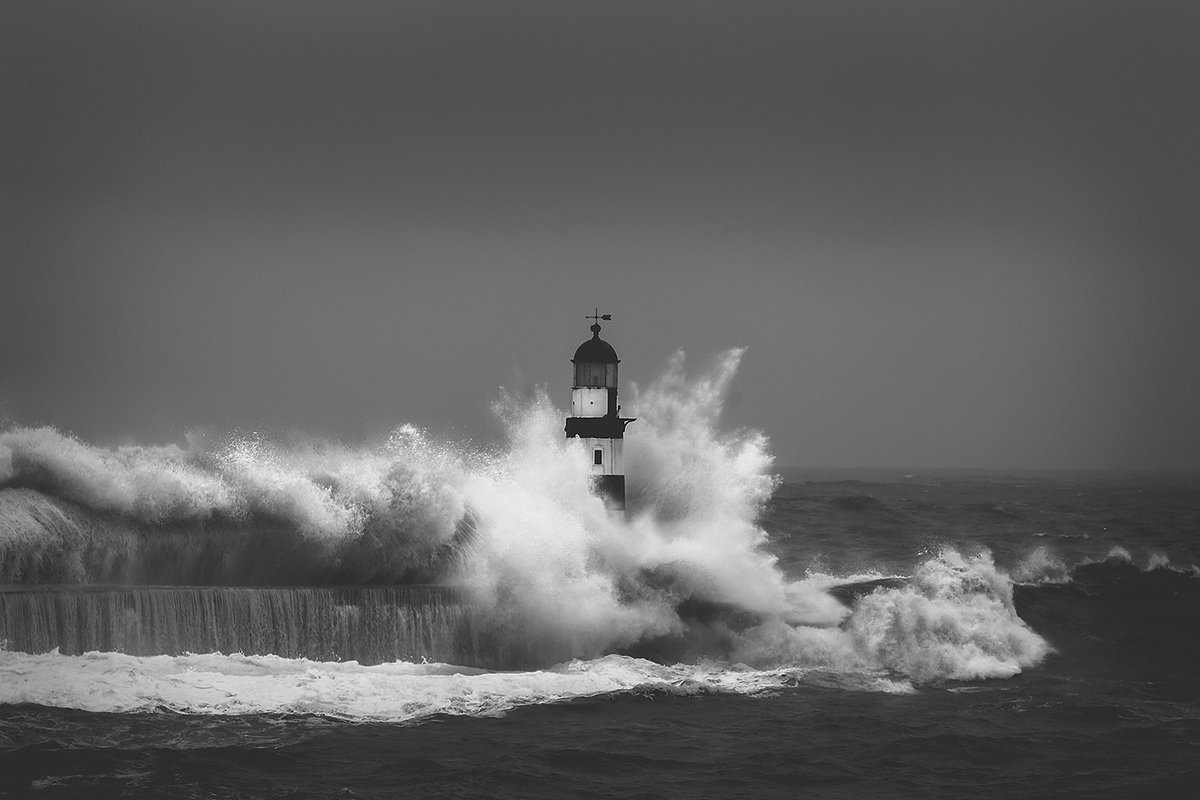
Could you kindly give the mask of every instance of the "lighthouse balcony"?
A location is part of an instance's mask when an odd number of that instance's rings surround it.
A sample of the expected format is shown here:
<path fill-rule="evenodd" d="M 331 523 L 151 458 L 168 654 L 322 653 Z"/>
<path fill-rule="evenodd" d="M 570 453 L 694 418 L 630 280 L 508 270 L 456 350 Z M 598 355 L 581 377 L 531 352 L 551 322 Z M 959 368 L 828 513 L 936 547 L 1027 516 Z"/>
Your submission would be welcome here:
<path fill-rule="evenodd" d="M 577 437 L 586 438 L 609 438 L 618 439 L 622 438 L 625 427 L 635 419 L 631 418 L 621 418 L 614 415 L 599 417 L 570 417 L 566 419 L 565 432 L 567 438 Z"/>

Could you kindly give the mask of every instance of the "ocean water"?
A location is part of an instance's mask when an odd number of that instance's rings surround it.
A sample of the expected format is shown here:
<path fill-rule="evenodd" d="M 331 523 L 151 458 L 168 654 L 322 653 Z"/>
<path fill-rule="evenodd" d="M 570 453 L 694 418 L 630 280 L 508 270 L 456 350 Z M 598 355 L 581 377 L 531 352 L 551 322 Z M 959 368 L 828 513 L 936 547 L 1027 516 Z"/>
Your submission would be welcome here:
<path fill-rule="evenodd" d="M 1200 773 L 1200 475 L 778 470 L 762 433 L 721 431 L 718 414 L 740 355 L 733 350 L 707 371 L 688 376 L 682 361 L 626 403 L 640 420 L 627 433 L 630 514 L 615 520 L 586 491 L 586 460 L 561 438 L 562 412 L 544 397 L 502 397 L 495 410 L 509 434 L 505 446 L 474 451 L 408 426 L 369 447 L 246 433 L 167 446 L 95 447 L 53 429 L 8 428 L 0 440 L 0 793 L 36 797 L 866 797 L 1191 797 Z"/>

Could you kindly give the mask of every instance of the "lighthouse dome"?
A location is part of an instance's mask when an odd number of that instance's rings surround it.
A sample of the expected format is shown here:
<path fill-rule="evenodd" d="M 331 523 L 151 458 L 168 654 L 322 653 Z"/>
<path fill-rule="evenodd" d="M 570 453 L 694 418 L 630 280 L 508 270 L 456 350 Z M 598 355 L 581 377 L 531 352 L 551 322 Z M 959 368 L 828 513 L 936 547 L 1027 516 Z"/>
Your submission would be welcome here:
<path fill-rule="evenodd" d="M 592 325 L 593 337 L 582 344 L 577 348 L 572 361 L 576 363 L 618 363 L 619 359 L 614 349 L 610 344 L 599 338 L 600 325 Z"/>

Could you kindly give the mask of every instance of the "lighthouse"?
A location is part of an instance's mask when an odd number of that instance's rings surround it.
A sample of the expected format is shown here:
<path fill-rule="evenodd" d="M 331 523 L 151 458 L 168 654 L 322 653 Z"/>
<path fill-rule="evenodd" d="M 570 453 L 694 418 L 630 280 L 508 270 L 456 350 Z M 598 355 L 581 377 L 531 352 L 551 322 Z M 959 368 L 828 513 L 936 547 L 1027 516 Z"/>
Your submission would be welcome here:
<path fill-rule="evenodd" d="M 597 308 L 595 314 L 585 317 L 594 320 L 590 328 L 592 337 L 578 347 L 572 359 L 573 373 L 571 416 L 566 419 L 565 432 L 568 439 L 577 437 L 583 440 L 590 467 L 592 491 L 603 499 L 606 509 L 623 513 L 625 508 L 625 480 L 623 464 L 623 437 L 625 427 L 635 419 L 618 417 L 620 409 L 617 403 L 618 369 L 619 360 L 613 347 L 600 338 L 600 320 L 611 320 L 611 314 L 600 315 Z"/>

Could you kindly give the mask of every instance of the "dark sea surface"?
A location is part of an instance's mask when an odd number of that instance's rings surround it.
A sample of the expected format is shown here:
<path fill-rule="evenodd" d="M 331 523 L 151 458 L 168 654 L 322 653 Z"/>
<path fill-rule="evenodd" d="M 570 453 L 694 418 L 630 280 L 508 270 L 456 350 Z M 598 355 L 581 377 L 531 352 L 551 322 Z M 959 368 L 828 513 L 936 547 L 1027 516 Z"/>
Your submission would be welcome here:
<path fill-rule="evenodd" d="M 12 797 L 687 797 L 1194 797 L 1200 781 L 1200 476 L 1051 473 L 796 471 L 787 473 L 757 520 L 783 575 L 852 609 L 842 623 L 791 623 L 835 638 L 810 640 L 832 654 L 808 657 L 802 648 L 774 659 L 730 644 L 762 620 L 735 622 L 725 603 L 695 603 L 699 590 L 679 602 L 706 632 L 734 630 L 716 645 L 635 642 L 574 660 L 464 669 L 438 664 L 335 666 L 294 654 L 188 657 L 188 642 L 150 653 L 75 655 L 89 645 L 19 649 L 20 628 L 39 625 L 63 638 L 63 617 L 31 623 L 29 597 L 62 596 L 63 589 L 8 578 L 0 671 L 0 792 Z M 1049 647 L 1031 657 L 1011 627 L 993 626 L 988 609 L 1004 606 L 1007 591 L 1019 621 Z M 95 590 L 81 603 L 120 602 L 139 627 L 151 624 L 140 603 L 116 590 Z M 444 628 L 455 599 L 410 601 L 432 612 L 403 624 Z M 28 503 L 30 489 L 7 489 L 10 503 Z M 299 600 L 271 596 L 283 615 Z M 938 588 L 946 574 L 961 579 L 948 594 Z M 868 647 L 873 661 L 835 649 Z M 868 617 L 869 605 L 886 603 L 887 616 Z M 10 569 L 24 544 L 5 550 Z M 65 514 L 82 513 L 65 501 L 54 502 Z M 6 535 L 16 538 L 11 504 Z"/>

